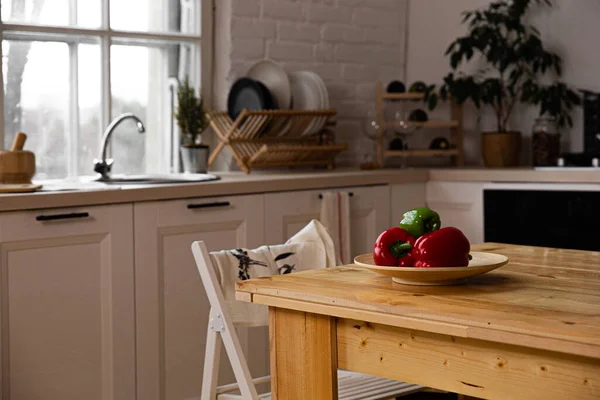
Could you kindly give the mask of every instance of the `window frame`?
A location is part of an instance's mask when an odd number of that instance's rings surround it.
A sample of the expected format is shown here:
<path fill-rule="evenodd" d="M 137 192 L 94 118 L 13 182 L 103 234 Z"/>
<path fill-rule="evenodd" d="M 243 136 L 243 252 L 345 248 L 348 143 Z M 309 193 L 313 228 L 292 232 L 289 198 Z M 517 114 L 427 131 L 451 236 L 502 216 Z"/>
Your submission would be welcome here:
<path fill-rule="evenodd" d="M 190 78 L 200 92 L 206 106 L 212 105 L 213 82 L 214 26 L 214 0 L 186 0 L 188 1 L 201 1 L 201 15 L 197 17 L 201 28 L 199 34 L 188 34 L 173 32 L 151 32 L 127 31 L 112 29 L 110 25 L 110 0 L 101 0 L 101 25 L 97 28 L 89 28 L 74 26 L 61 26 L 21 23 L 4 23 L 0 14 L 0 55 L 3 54 L 2 44 L 3 40 L 28 40 L 46 42 L 60 42 L 69 44 L 71 71 L 77 71 L 73 64 L 77 64 L 77 44 L 89 42 L 99 44 L 101 56 L 101 123 L 103 128 L 110 124 L 112 104 L 111 85 L 111 44 L 124 40 L 139 41 L 142 47 L 145 41 L 150 46 L 152 42 L 171 41 L 194 44 L 200 50 L 195 62 L 199 67 Z M 78 77 L 76 73 L 70 75 L 69 122 L 72 131 L 78 132 L 79 122 Z M 0 126 L 3 132 L 5 115 L 4 108 L 4 76 L 0 73 Z M 69 138 L 69 155 L 74 154 L 77 147 L 77 135 Z M 77 160 L 70 157 L 68 171 L 78 171 Z M 71 0 L 71 13 L 76 15 L 77 0 Z M 6 147 L 4 132 L 0 137 L 0 150 Z M 178 153 L 178 149 L 172 149 L 172 153 Z M 102 137 L 98 137 L 99 143 Z M 71 37 L 72 43 L 68 42 Z"/>

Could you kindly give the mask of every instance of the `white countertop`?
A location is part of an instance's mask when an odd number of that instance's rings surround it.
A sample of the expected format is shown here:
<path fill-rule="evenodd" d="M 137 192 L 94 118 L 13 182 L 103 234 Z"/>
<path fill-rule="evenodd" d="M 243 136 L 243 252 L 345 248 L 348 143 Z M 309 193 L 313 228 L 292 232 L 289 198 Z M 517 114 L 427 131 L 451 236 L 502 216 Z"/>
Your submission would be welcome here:
<path fill-rule="evenodd" d="M 428 170 L 381 170 L 375 171 L 341 170 L 334 171 L 276 172 L 254 172 L 249 175 L 239 172 L 212 173 L 222 178 L 219 181 L 177 184 L 128 185 L 100 187 L 96 185 L 90 186 L 90 190 L 58 191 L 46 191 L 24 194 L 8 194 L 0 195 L 0 211 L 82 206 L 151 201 L 174 199 L 208 197 L 274 192 L 358 186 L 379 185 L 428 181 Z"/>
<path fill-rule="evenodd" d="M 491 182 L 552 183 L 600 183 L 600 170 L 565 170 L 539 171 L 532 168 L 509 169 L 461 168 L 459 169 L 388 169 L 365 171 L 354 169 L 340 169 L 332 171 L 276 171 L 270 172 L 254 171 L 249 175 L 239 172 L 216 172 L 221 180 L 212 182 L 162 185 L 125 185 L 118 187 L 89 186 L 87 190 L 44 192 L 26 194 L 8 194 L 0 195 L 0 211 L 4 211 L 126 203 L 174 199 L 225 196 L 258 193 L 332 188 L 434 181 Z"/>

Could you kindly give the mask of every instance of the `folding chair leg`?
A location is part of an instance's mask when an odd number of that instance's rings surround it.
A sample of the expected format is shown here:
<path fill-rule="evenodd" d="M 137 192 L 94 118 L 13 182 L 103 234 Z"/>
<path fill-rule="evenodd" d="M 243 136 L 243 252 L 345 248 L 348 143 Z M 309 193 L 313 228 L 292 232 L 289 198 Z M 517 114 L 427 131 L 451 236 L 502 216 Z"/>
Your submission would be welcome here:
<path fill-rule="evenodd" d="M 208 325 L 213 325 L 214 331 L 209 326 L 208 339 L 218 342 L 220 346 L 221 342 L 211 335 L 219 335 L 225 348 L 242 396 L 249 400 L 258 400 L 258 395 L 252 380 L 248 366 L 245 360 L 241 345 L 233 324 L 229 316 L 222 293 L 219 288 L 218 278 L 210 261 L 210 256 L 205 244 L 201 242 L 193 242 L 192 249 L 200 276 L 205 287 L 207 296 L 211 305 L 211 321 Z M 207 354 L 204 374 L 204 382 L 216 379 L 214 375 L 218 369 L 213 364 L 220 353 L 220 347 L 214 353 L 209 349 L 218 348 L 214 346 L 207 346 Z M 203 389 L 203 400 L 214 400 L 210 397 L 205 399 L 204 394 L 205 383 Z M 212 388 L 208 390 L 208 396 L 210 396 Z M 209 385 L 210 388 L 216 385 Z"/>
<path fill-rule="evenodd" d="M 209 327 L 208 329 L 204 365 L 201 400 L 216 400 L 216 390 L 218 382 L 220 355 L 222 345 L 222 341 L 219 333 L 213 330 Z"/>

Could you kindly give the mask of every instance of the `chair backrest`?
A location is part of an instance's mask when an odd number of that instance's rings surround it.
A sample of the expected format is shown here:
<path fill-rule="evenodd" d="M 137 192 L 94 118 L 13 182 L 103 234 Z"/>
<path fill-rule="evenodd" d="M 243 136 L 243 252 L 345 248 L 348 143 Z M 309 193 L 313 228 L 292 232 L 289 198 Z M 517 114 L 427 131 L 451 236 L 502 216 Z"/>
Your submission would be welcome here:
<path fill-rule="evenodd" d="M 229 296 L 224 296 L 224 290 L 218 278 L 215 266 L 204 242 L 198 240 L 192 244 L 192 250 L 203 285 L 210 303 L 211 308 L 205 357 L 202 391 L 202 400 L 216 400 L 219 360 L 221 339 L 232 367 L 240 391 L 244 399 L 258 400 L 258 395 L 254 384 L 238 337 L 234 327 L 235 321 L 226 297 L 231 298 L 233 294 L 230 287 L 225 287 Z M 283 252 L 274 257 L 275 264 L 282 263 L 291 271 L 296 265 L 286 265 L 290 255 L 295 254 L 297 260 L 304 260 L 304 267 L 308 266 L 312 268 L 320 266 L 311 264 L 313 259 L 319 259 L 323 268 L 335 264 L 333 244 L 329 235 L 321 224 L 316 219 L 288 241 L 285 246 L 293 246 L 294 253 L 280 247 L 277 249 Z M 267 307 L 251 304 L 246 304 L 253 310 L 267 312 Z M 264 323 L 249 326 L 262 326 L 268 324 L 268 319 L 264 317 Z M 269 253 L 279 246 L 270 246 Z M 237 302 L 235 306 L 246 305 Z M 314 241 L 320 245 L 309 244 Z M 315 251 L 315 247 L 319 249 L 320 253 Z M 225 282 L 232 282 L 225 279 L 221 279 Z M 220 263 L 219 258 L 214 261 Z"/>
<path fill-rule="evenodd" d="M 230 362 L 243 399 L 258 400 L 258 395 L 255 387 L 238 337 L 228 310 L 226 306 L 224 297 L 207 249 L 205 243 L 200 240 L 192 244 L 192 250 L 202 282 L 205 288 L 211 307 L 205 359 L 202 395 L 202 400 L 214 400 L 216 396 L 216 389 L 218 369 L 218 359 L 220 352 L 220 346 L 217 338 L 221 338 Z"/>

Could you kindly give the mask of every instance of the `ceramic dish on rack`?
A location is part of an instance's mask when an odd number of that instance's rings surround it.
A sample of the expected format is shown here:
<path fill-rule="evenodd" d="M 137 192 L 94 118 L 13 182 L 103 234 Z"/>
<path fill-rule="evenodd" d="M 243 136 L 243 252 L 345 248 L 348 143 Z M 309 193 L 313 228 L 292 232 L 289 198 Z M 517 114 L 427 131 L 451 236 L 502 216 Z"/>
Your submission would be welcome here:
<path fill-rule="evenodd" d="M 288 75 L 284 68 L 278 63 L 272 60 L 266 59 L 254 64 L 249 70 L 246 75 L 248 77 L 263 83 L 273 95 L 273 96 L 276 101 L 276 108 L 281 109 L 289 109 L 291 104 L 291 87 Z"/>
<path fill-rule="evenodd" d="M 309 110 L 319 110 L 322 106 L 322 99 L 321 90 L 318 84 L 307 71 L 298 71 L 289 74 L 292 90 L 292 106 L 294 110 L 304 111 Z M 315 130 L 317 120 L 312 120 L 301 134 L 302 136 L 312 134 Z"/>
<path fill-rule="evenodd" d="M 328 91 L 326 86 L 324 82 L 319 75 L 311 71 L 305 71 L 306 75 L 316 84 L 319 91 L 320 97 L 320 104 L 318 109 L 329 109 L 330 107 Z M 307 134 L 314 134 L 320 132 L 324 126 L 327 121 L 327 117 L 323 117 L 315 120 L 315 122 L 310 133 L 304 133 Z"/>
<path fill-rule="evenodd" d="M 267 110 L 275 108 L 274 100 L 270 91 L 265 85 L 258 81 L 248 78 L 240 78 L 235 82 L 230 91 L 228 97 L 228 113 L 233 121 L 235 121 L 244 108 L 250 111 L 256 111 Z"/>
<path fill-rule="evenodd" d="M 472 259 L 467 266 L 463 267 L 443 268 L 413 268 L 389 267 L 377 266 L 374 261 L 372 253 L 358 256 L 354 258 L 354 264 L 368 269 L 373 272 L 383 275 L 392 277 L 393 282 L 409 285 L 433 286 L 464 284 L 468 278 L 486 273 L 498 268 L 508 263 L 508 257 L 499 254 L 480 252 L 471 252 Z"/>

